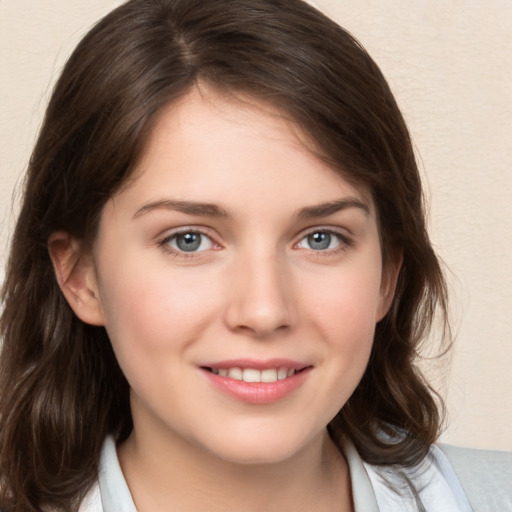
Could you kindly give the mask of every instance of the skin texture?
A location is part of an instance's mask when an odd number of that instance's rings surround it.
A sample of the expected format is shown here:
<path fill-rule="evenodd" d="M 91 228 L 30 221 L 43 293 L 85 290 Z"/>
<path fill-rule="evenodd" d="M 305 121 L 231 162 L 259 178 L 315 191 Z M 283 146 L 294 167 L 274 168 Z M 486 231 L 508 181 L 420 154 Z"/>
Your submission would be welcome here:
<path fill-rule="evenodd" d="M 50 249 L 64 294 L 79 317 L 88 323 L 105 326 L 122 369 L 130 383 L 134 432 L 119 450 L 121 464 L 139 510 L 166 510 L 170 502 L 181 510 L 220 509 L 255 510 L 351 510 L 348 472 L 344 460 L 327 436 L 326 425 L 350 397 L 365 370 L 371 349 L 375 325 L 387 311 L 393 291 L 397 268 L 383 269 L 375 209 L 366 192 L 355 188 L 309 151 L 306 137 L 275 110 L 252 99 L 242 100 L 196 89 L 178 103 L 167 107 L 160 115 L 131 182 L 105 204 L 92 254 L 80 254 L 79 243 L 60 232 L 50 239 Z M 299 387 L 280 400 L 263 404 L 247 403 L 224 393 L 212 385 L 202 366 L 215 361 L 247 359 L 263 362 L 273 358 L 287 358 L 309 367 Z M 343 200 L 349 205 L 326 215 L 299 215 L 300 209 Z M 180 251 L 176 233 L 202 233 L 199 249 L 191 252 Z M 331 242 L 325 250 L 312 246 L 311 233 L 331 233 Z M 183 202 L 216 204 L 216 211 L 183 211 Z"/>

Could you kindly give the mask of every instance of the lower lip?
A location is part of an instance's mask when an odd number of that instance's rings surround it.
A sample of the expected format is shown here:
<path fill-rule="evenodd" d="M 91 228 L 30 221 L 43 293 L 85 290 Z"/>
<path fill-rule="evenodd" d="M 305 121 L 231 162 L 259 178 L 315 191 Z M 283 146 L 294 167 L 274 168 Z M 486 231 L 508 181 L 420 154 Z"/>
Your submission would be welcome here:
<path fill-rule="evenodd" d="M 269 383 L 252 383 L 217 375 L 207 370 L 202 370 L 211 383 L 216 389 L 229 396 L 243 402 L 254 404 L 267 404 L 279 401 L 291 394 L 303 384 L 312 368 L 310 367 L 285 379 Z"/>

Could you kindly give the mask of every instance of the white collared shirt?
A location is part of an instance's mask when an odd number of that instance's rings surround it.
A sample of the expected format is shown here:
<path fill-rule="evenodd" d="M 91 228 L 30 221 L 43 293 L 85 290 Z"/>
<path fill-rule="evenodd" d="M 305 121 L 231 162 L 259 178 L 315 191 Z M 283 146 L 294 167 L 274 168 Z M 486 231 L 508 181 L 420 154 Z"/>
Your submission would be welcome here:
<path fill-rule="evenodd" d="M 432 446 L 426 459 L 414 470 L 405 469 L 398 471 L 388 468 L 380 468 L 363 462 L 352 444 L 346 440 L 342 448 L 349 467 L 355 512 L 415 512 L 419 509 L 414 495 L 410 488 L 402 485 L 407 479 L 414 485 L 425 512 L 472 512 L 472 509 L 453 469 L 445 454 L 436 446 Z M 98 483 L 93 487 L 81 504 L 79 512 L 137 512 L 135 505 L 120 466 L 114 441 L 110 437 L 105 440 L 100 461 Z"/>

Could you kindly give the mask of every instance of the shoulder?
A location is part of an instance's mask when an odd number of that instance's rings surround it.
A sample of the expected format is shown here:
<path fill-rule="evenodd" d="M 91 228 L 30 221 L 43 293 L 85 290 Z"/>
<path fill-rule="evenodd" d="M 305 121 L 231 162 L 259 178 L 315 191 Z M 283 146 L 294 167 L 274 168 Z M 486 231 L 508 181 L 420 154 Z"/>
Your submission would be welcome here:
<path fill-rule="evenodd" d="M 437 449 L 444 454 L 453 468 L 475 512 L 484 511 L 497 511 L 512 510 L 512 452 L 504 451 L 463 448 L 441 443 Z"/>
<path fill-rule="evenodd" d="M 379 512 L 407 512 L 421 510 L 428 512 L 448 511 L 453 512 L 474 512 L 462 487 L 449 461 L 442 451 L 436 446 L 431 446 L 427 456 L 415 466 L 387 465 L 377 466 L 364 463 L 365 468 L 371 481 L 378 506 Z"/>
<path fill-rule="evenodd" d="M 372 484 L 379 510 L 387 512 L 422 510 L 429 512 L 447 511 L 454 512 L 495 512 L 512 511 L 512 452 L 470 449 L 444 445 L 432 445 L 427 457 L 415 467 L 386 466 L 374 466 L 364 463 L 365 468 Z"/>

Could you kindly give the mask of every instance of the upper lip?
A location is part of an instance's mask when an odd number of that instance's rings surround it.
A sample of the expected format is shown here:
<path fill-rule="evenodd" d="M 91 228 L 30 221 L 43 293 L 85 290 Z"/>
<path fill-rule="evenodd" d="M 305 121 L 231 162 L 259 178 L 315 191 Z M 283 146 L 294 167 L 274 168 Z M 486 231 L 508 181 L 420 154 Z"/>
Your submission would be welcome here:
<path fill-rule="evenodd" d="M 238 367 L 243 369 L 248 368 L 259 370 L 273 369 L 274 368 L 285 367 L 290 369 L 300 370 L 312 365 L 307 363 L 306 363 L 284 358 L 274 358 L 263 360 L 247 359 L 235 359 L 210 362 L 199 365 L 204 368 L 227 369 Z"/>

